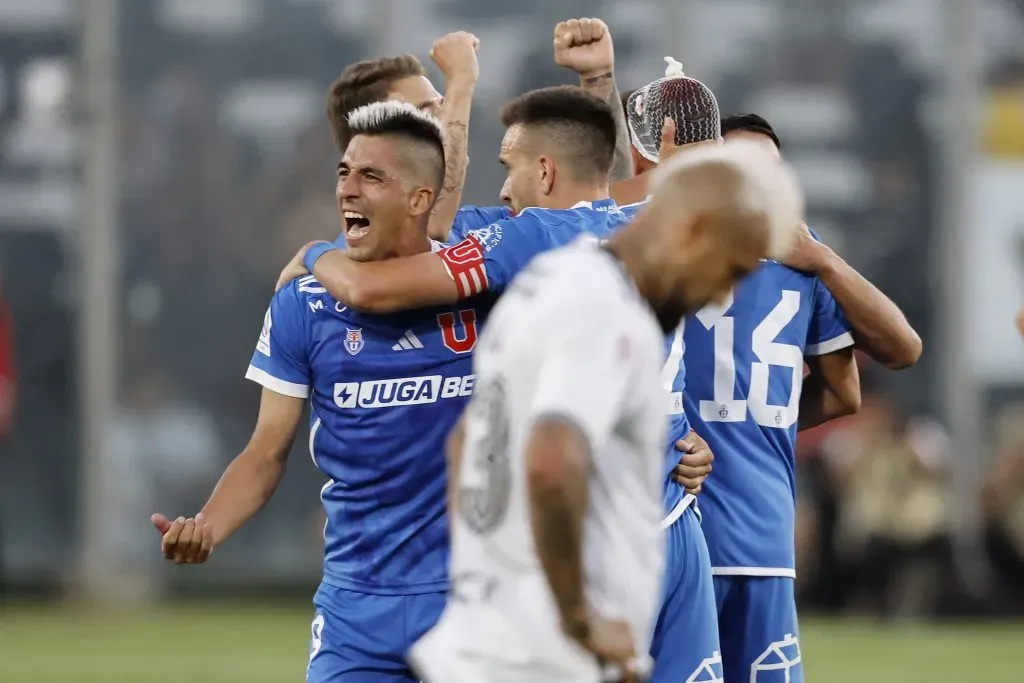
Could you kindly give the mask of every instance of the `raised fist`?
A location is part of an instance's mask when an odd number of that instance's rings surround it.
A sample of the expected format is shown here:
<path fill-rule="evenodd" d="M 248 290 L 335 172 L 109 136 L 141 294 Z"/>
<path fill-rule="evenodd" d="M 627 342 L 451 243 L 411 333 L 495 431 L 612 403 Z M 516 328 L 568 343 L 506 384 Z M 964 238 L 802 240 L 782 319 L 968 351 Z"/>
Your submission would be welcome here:
<path fill-rule="evenodd" d="M 610 73 L 614 67 L 614 52 L 611 33 L 608 27 L 602 20 L 594 18 L 581 18 L 561 22 L 554 28 L 554 59 L 558 65 L 571 69 L 584 78 L 594 77 Z"/>
<path fill-rule="evenodd" d="M 479 70 L 477 54 L 479 46 L 479 39 L 471 33 L 460 31 L 445 35 L 435 41 L 429 53 L 430 57 L 441 71 L 447 82 L 461 78 L 475 83 L 479 77 Z"/>

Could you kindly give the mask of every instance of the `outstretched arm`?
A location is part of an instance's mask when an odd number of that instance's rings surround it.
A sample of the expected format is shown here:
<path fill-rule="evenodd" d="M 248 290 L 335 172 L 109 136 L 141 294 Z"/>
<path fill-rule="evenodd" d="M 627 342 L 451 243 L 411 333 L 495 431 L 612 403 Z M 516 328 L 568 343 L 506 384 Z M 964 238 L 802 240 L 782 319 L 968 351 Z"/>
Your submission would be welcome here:
<path fill-rule="evenodd" d="M 785 260 L 786 265 L 798 270 L 814 274 L 831 293 L 852 327 L 854 338 L 858 346 L 876 361 L 893 370 L 906 368 L 916 363 L 922 351 L 922 341 L 895 303 L 848 264 L 830 248 L 814 239 L 805 225 L 800 232 L 795 245 Z"/>
<path fill-rule="evenodd" d="M 457 32 L 445 36 L 434 43 L 430 55 L 445 76 L 446 88 L 441 117 L 444 130 L 444 145 L 446 168 L 443 187 L 432 212 L 428 227 L 429 235 L 435 240 L 446 241 L 460 204 L 469 162 L 468 151 L 468 136 L 472 99 L 479 76 L 477 56 L 479 41 L 474 35 L 464 32 Z"/>
<path fill-rule="evenodd" d="M 616 181 L 633 176 L 633 168 L 628 128 L 614 76 L 614 51 L 611 33 L 607 25 L 601 19 L 583 18 L 560 22 L 554 29 L 554 57 L 557 64 L 571 69 L 579 74 L 581 87 L 609 104 L 616 120 L 616 146 L 611 178 Z"/>
<path fill-rule="evenodd" d="M 247 446 L 232 462 L 224 472 L 202 512 L 208 523 L 212 526 L 214 547 L 222 543 L 261 509 L 269 500 L 282 478 L 288 456 L 302 417 L 305 399 L 287 396 L 265 388 L 262 393 L 257 423 Z"/>

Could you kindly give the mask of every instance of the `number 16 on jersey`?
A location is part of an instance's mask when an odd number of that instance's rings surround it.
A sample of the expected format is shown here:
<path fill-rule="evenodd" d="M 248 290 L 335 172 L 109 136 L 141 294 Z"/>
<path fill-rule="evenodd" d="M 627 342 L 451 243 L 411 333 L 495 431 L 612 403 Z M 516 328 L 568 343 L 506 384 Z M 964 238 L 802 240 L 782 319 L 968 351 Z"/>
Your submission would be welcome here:
<path fill-rule="evenodd" d="M 736 320 L 727 314 L 733 303 L 733 294 L 729 295 L 722 305 L 708 305 L 694 316 L 713 336 L 713 399 L 699 401 L 700 418 L 705 422 L 744 422 L 749 414 L 759 426 L 784 429 L 792 427 L 797 420 L 804 365 L 802 347 L 779 342 L 777 338 L 794 319 L 800 310 L 800 291 L 782 290 L 780 300 L 754 328 L 749 340 L 736 338 Z M 791 376 L 789 396 L 774 396 L 785 403 L 773 404 L 769 398 L 771 365 L 788 370 Z M 736 398 L 737 394 L 743 395 L 743 387 L 737 387 L 737 365 L 741 363 L 749 363 L 749 383 L 744 398 Z M 696 363 L 705 363 L 711 359 L 692 359 L 691 368 Z"/>

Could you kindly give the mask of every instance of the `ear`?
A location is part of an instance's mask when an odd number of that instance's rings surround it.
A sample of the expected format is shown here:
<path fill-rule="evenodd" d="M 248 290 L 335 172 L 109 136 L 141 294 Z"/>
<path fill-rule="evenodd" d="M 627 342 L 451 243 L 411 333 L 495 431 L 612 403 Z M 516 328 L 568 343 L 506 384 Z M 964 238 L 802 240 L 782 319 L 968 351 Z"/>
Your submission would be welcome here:
<path fill-rule="evenodd" d="M 435 193 L 432 188 L 425 186 L 414 187 L 409 196 L 409 211 L 410 215 L 418 217 L 431 211 L 435 202 Z"/>
<path fill-rule="evenodd" d="M 541 193 L 549 197 L 554 191 L 556 168 L 554 161 L 551 157 L 541 155 L 538 159 L 538 163 L 539 185 Z"/>

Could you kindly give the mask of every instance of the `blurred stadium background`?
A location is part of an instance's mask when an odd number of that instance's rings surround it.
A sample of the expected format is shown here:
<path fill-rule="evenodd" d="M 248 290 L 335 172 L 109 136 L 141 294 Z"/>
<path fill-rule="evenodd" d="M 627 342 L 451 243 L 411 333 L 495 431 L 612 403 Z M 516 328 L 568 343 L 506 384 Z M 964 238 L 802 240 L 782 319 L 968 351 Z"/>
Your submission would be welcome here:
<path fill-rule="evenodd" d="M 259 391 L 242 379 L 278 270 L 302 243 L 336 233 L 333 193 L 335 154 L 323 114 L 324 89 L 351 60 L 410 51 L 424 59 L 434 37 L 462 28 L 480 36 L 481 77 L 472 122 L 473 165 L 465 198 L 492 204 L 503 176 L 494 159 L 502 131 L 495 112 L 505 98 L 529 88 L 572 81 L 550 60 L 553 23 L 572 16 L 601 16 L 614 30 L 619 87 L 629 90 L 662 75 L 664 55 L 673 55 L 717 92 L 723 112 L 754 111 L 773 121 L 809 192 L 810 221 L 835 248 L 898 303 L 926 342 L 919 366 L 893 375 L 864 364 L 864 407 L 858 416 L 801 437 L 799 545 L 804 657 L 811 682 L 1019 681 L 1024 662 L 1024 347 L 1012 324 L 1024 295 L 1024 3 L 1011 0 L 525 0 L 506 5 L 465 0 L 0 0 L 0 595 L 0 681 L 208 682 L 298 680 L 305 664 L 310 596 L 320 573 L 319 476 L 298 446 L 289 473 L 271 505 L 204 567 L 164 567 L 148 514 L 194 512 L 249 433 Z"/>

